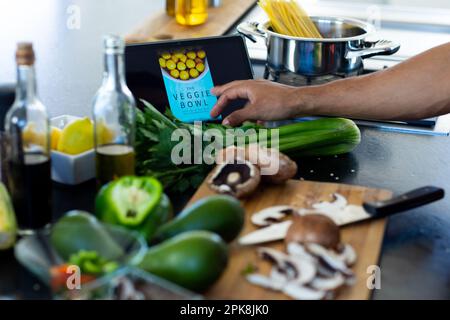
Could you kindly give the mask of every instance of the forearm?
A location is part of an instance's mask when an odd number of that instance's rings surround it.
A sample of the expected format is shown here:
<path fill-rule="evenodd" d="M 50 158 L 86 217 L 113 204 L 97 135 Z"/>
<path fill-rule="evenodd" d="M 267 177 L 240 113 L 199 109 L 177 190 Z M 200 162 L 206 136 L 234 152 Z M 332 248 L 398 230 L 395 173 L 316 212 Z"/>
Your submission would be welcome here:
<path fill-rule="evenodd" d="M 450 112 L 450 42 L 408 60 L 394 67 L 368 75 L 341 80 L 324 85 L 297 89 L 295 93 L 297 101 L 302 102 L 294 107 L 294 114 L 328 115 L 378 119 L 416 119 L 429 117 Z"/>

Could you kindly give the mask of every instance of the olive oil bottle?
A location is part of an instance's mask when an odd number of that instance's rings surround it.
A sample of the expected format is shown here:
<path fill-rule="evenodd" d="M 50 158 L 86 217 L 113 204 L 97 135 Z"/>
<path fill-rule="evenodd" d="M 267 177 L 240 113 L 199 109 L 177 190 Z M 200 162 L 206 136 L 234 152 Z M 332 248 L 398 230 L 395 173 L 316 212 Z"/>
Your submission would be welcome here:
<path fill-rule="evenodd" d="M 207 9 L 208 10 L 209 0 L 175 0 L 175 14 L 177 23 L 188 26 L 193 26 L 202 24 L 206 22 L 208 15 Z"/>
<path fill-rule="evenodd" d="M 118 144 L 108 144 L 97 147 L 96 154 L 97 162 L 96 160 L 97 179 L 100 185 L 110 181 L 125 175 L 129 175 L 134 173 L 135 159 L 134 151 L 131 146 Z"/>
<path fill-rule="evenodd" d="M 93 107 L 94 130 L 96 157 L 96 174 L 98 185 L 100 186 L 122 176 L 134 174 L 135 168 L 135 162 L 134 151 L 136 107 L 134 98 L 126 84 L 125 76 L 124 57 L 124 42 L 122 38 L 112 35 L 104 37 L 104 75 L 103 82 L 94 99 Z"/>
<path fill-rule="evenodd" d="M 172 16 L 173 18 L 175 15 L 175 0 L 166 0 L 166 12 L 168 16 Z"/>
<path fill-rule="evenodd" d="M 51 208 L 51 175 L 49 121 L 46 108 L 39 99 L 37 94 L 34 64 L 35 58 L 33 47 L 31 43 L 19 43 L 16 52 L 17 74 L 17 84 L 15 101 L 5 117 L 5 130 L 9 140 L 8 149 L 5 153 L 7 170 L 3 170 L 6 174 L 5 180 L 12 198 L 13 205 L 16 213 L 20 235 L 31 234 L 36 230 L 50 224 L 52 215 Z"/>

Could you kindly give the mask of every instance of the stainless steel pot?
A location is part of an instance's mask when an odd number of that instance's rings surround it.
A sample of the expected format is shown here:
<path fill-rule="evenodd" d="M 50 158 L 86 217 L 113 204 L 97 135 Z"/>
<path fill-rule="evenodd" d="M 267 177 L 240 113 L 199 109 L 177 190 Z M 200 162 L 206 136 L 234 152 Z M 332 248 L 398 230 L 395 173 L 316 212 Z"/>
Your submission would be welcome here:
<path fill-rule="evenodd" d="M 300 75 L 309 76 L 317 76 L 331 74 L 349 74 L 362 67 L 362 59 L 378 55 L 391 55 L 398 51 L 400 45 L 387 40 L 369 41 L 368 36 L 376 30 L 372 25 L 358 20 L 345 18 L 316 16 L 311 18 L 324 38 L 307 38 L 293 37 L 276 33 L 271 28 L 269 22 L 261 24 L 253 22 L 242 23 L 237 27 L 237 31 L 256 43 L 256 37 L 265 38 L 268 52 L 267 61 L 270 68 L 277 71 L 290 71 Z"/>

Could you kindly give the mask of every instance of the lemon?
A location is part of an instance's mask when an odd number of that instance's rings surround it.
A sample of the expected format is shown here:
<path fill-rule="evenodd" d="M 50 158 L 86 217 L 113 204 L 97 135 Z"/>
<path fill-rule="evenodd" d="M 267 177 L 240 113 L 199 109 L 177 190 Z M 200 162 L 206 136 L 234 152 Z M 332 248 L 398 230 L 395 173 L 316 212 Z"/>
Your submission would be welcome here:
<path fill-rule="evenodd" d="M 93 148 L 94 144 L 94 135 L 93 137 L 94 130 L 92 122 L 89 118 L 86 117 L 81 119 L 76 120 L 68 124 L 61 132 L 57 147 L 58 151 L 69 154 L 78 154 L 86 151 Z"/>
<path fill-rule="evenodd" d="M 46 139 L 45 134 L 37 130 L 35 123 L 31 122 L 27 124 L 22 133 L 22 137 L 23 141 L 25 147 L 31 147 L 31 145 L 35 145 L 44 146 L 46 143 Z"/>
<path fill-rule="evenodd" d="M 113 142 L 115 137 L 115 134 L 113 130 L 107 126 L 103 120 L 99 120 L 97 124 L 97 133 L 98 145 L 109 144 Z"/>
<path fill-rule="evenodd" d="M 61 129 L 52 126 L 51 129 L 51 149 L 53 150 L 57 150 L 58 144 L 62 131 Z"/>

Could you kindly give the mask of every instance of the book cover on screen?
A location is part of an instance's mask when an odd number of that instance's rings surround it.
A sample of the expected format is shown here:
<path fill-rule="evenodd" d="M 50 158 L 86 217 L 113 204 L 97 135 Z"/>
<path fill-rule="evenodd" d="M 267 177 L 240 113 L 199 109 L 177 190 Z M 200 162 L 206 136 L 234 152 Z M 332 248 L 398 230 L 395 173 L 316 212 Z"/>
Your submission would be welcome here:
<path fill-rule="evenodd" d="M 214 86 L 210 68 L 208 63 L 207 54 L 202 48 L 180 48 L 176 50 L 161 52 L 158 58 L 171 111 L 176 118 L 184 122 L 205 121 L 212 120 L 209 114 L 217 99 L 210 91 Z"/>

